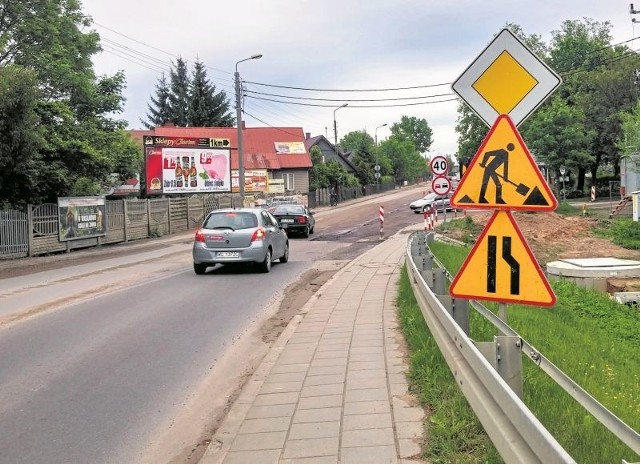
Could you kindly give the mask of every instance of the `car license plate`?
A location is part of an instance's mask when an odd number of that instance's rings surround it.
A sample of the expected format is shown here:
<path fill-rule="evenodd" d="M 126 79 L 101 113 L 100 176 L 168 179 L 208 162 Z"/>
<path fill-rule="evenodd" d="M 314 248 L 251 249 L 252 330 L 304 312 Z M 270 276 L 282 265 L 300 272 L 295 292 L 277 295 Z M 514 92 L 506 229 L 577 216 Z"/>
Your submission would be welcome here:
<path fill-rule="evenodd" d="M 239 257 L 239 252 L 218 252 L 217 255 L 218 257 L 223 258 L 235 258 Z"/>
<path fill-rule="evenodd" d="M 293 220 L 294 219 L 285 218 L 281 219 L 281 222 L 284 223 L 292 223 L 295 221 Z"/>

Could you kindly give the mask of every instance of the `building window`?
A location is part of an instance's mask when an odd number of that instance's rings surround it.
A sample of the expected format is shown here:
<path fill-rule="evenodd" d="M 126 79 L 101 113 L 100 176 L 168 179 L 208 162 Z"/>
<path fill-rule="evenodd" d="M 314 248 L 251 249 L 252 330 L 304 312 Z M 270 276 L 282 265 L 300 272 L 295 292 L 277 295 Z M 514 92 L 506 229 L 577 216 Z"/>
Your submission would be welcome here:
<path fill-rule="evenodd" d="M 295 177 L 293 173 L 287 173 L 284 175 L 285 181 L 285 189 L 291 191 L 295 190 L 294 180 L 294 176 Z"/>

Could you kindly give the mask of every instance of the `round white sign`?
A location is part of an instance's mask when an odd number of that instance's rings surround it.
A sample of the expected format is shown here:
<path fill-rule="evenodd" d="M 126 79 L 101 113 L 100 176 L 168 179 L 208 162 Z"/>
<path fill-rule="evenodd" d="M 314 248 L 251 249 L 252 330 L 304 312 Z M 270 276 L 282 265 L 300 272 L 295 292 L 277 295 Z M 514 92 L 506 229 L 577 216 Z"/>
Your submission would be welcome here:
<path fill-rule="evenodd" d="M 430 167 L 432 172 L 435 176 L 442 176 L 447 174 L 449 166 L 447 158 L 443 156 L 439 155 L 432 158 L 430 163 Z"/>
<path fill-rule="evenodd" d="M 448 194 L 451 190 L 452 185 L 450 179 L 444 176 L 436 176 L 432 181 L 432 188 L 433 192 L 439 195 L 444 195 Z"/>

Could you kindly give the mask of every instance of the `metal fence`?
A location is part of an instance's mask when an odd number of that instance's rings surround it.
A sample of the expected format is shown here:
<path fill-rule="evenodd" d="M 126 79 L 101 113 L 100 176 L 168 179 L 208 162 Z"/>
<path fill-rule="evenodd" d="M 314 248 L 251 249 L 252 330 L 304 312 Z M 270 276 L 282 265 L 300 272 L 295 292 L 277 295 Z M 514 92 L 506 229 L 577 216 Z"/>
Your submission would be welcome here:
<path fill-rule="evenodd" d="M 28 238 L 28 219 L 27 214 L 17 211 L 9 210 L 7 211 L 0 211 L 0 255 L 12 257 L 26 256 L 29 247 Z"/>
<path fill-rule="evenodd" d="M 27 213 L 13 210 L 0 211 L 0 259 L 8 259 L 39 255 L 101 245 L 101 244 L 122 242 L 166 235 L 189 230 L 201 224 L 206 214 L 214 209 L 220 208 L 222 202 L 229 207 L 239 203 L 239 198 L 235 198 L 231 195 L 194 195 L 189 197 L 139 200 L 135 199 L 115 200 L 108 200 L 105 207 L 107 228 L 105 236 L 60 242 L 59 237 L 58 204 L 27 205 Z"/>
<path fill-rule="evenodd" d="M 609 411 L 546 358 L 501 319 L 479 303 L 463 299 L 454 299 L 445 292 L 445 280 L 452 277 L 429 251 L 428 244 L 435 238 L 433 233 L 418 232 L 411 235 L 407 243 L 407 263 L 415 295 L 426 322 L 461 390 L 500 454 L 506 463 L 575 463 L 572 458 L 529 410 L 521 399 L 523 390 L 522 369 L 522 355 L 527 356 L 555 382 L 569 394 L 597 420 L 636 453 L 640 453 L 640 435 Z M 493 342 L 478 342 L 469 338 L 469 310 L 470 306 L 497 328 L 500 334 Z"/>
<path fill-rule="evenodd" d="M 378 185 L 374 184 L 358 187 L 340 187 L 337 192 L 338 194 L 338 201 L 343 202 L 378 193 L 381 193 L 393 190 L 397 188 L 394 183 L 383 183 Z M 330 206 L 330 190 L 328 187 L 309 192 L 308 197 L 308 204 L 309 208 L 312 208 L 320 206 Z"/>

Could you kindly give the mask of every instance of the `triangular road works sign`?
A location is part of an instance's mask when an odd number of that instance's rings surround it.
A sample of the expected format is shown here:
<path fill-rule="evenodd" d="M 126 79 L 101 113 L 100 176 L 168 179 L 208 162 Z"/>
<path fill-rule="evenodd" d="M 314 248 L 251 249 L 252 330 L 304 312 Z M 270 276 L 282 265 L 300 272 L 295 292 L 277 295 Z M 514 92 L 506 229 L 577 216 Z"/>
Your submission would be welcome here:
<path fill-rule="evenodd" d="M 557 201 L 540 172 L 522 138 L 509 116 L 503 114 L 498 117 L 475 156 L 470 163 L 450 201 L 453 206 L 464 209 L 496 209 L 538 211 L 554 211 L 557 207 Z"/>
<path fill-rule="evenodd" d="M 544 306 L 553 306 L 557 300 L 555 295 L 510 212 L 506 211 L 496 211 L 488 223 L 451 284 L 449 291 L 451 297 Z"/>

